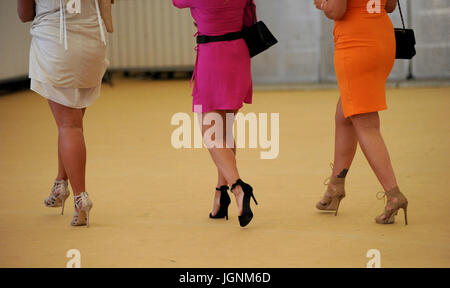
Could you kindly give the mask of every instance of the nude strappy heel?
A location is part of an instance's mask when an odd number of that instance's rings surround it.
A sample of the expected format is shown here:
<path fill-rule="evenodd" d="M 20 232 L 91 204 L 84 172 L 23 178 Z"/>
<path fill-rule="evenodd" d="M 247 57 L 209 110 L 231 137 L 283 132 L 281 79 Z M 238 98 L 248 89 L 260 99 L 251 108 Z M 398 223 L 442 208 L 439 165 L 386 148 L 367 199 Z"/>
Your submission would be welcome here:
<path fill-rule="evenodd" d="M 85 226 L 89 227 L 89 215 L 90 211 L 93 206 L 93 204 L 88 195 L 87 192 L 82 192 L 81 194 L 74 197 L 75 209 L 73 218 L 71 224 L 73 226 L 82 226 L 87 225 Z"/>
<path fill-rule="evenodd" d="M 48 207 L 62 207 L 61 215 L 65 214 L 64 213 L 64 208 L 66 199 L 70 196 L 70 191 L 68 187 L 68 183 L 67 180 L 57 180 L 54 184 L 51 191 L 49 196 L 44 200 L 44 204 Z"/>
<path fill-rule="evenodd" d="M 324 184 L 328 186 L 323 198 L 321 201 L 317 202 L 316 207 L 317 209 L 325 211 L 335 211 L 335 216 L 337 215 L 341 200 L 345 197 L 345 178 L 340 178 L 333 176 L 329 178 L 329 182 Z"/>
<path fill-rule="evenodd" d="M 405 225 L 408 225 L 407 216 L 407 211 L 408 201 L 406 197 L 401 193 L 398 187 L 396 187 L 386 192 L 379 192 L 376 197 L 380 200 L 384 198 L 387 199 L 387 202 L 383 213 L 375 218 L 376 223 L 381 224 L 391 224 L 395 222 L 395 217 L 398 213 L 399 208 L 404 210 L 404 215 Z"/>

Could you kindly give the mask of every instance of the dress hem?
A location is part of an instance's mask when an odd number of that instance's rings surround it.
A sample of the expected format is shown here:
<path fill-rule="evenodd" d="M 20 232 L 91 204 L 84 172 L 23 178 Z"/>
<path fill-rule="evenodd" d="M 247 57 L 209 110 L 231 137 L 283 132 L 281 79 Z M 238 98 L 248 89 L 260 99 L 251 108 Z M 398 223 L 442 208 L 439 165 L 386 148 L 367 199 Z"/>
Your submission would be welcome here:
<path fill-rule="evenodd" d="M 211 107 L 205 108 L 207 109 L 202 109 L 201 113 L 207 113 L 215 111 L 231 110 L 235 110 L 236 111 L 244 107 L 244 104 L 252 104 L 252 102 L 243 102 L 242 104 L 237 107 L 235 106 L 223 106 L 215 108 Z M 194 109 L 194 106 L 203 106 L 200 104 L 194 104 L 192 110 L 195 113 L 200 113 Z"/>
<path fill-rule="evenodd" d="M 370 113 L 383 111 L 388 109 L 388 107 L 387 106 L 383 106 L 383 107 L 367 109 L 365 110 L 356 110 L 346 114 L 344 110 L 344 117 L 347 118 L 357 115 Z"/>
<path fill-rule="evenodd" d="M 92 101 L 83 105 L 74 105 L 67 102 L 69 101 L 62 101 L 65 99 L 62 99 L 54 97 L 49 96 L 47 92 L 43 90 L 42 91 L 40 86 L 34 86 L 32 81 L 30 89 L 39 95 L 48 100 L 72 109 L 84 109 L 89 107 L 98 99 L 100 95 L 99 95 Z M 73 89 L 71 88 L 70 88 L 68 89 Z"/>

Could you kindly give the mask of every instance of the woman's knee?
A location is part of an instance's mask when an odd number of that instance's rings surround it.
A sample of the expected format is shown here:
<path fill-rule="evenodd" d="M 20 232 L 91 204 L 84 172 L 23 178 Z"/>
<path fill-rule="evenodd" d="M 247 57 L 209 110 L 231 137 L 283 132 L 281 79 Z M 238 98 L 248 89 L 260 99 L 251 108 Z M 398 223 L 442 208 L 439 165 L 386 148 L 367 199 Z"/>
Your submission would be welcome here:
<path fill-rule="evenodd" d="M 215 111 L 213 112 L 206 113 L 202 115 L 202 133 L 204 144 L 209 148 L 223 148 L 227 147 L 226 141 L 228 132 L 227 125 L 227 120 L 223 111 Z"/>
<path fill-rule="evenodd" d="M 377 112 L 373 112 L 371 113 L 366 113 L 362 114 L 354 115 L 350 117 L 352 123 L 355 128 L 355 129 L 359 130 L 364 129 L 364 130 L 373 129 L 378 130 L 380 129 L 380 125 L 379 116 Z"/>
<path fill-rule="evenodd" d="M 82 128 L 83 120 L 84 112 L 85 114 L 85 109 L 71 108 L 49 100 L 48 102 L 53 113 L 58 127 L 67 127 Z"/>
<path fill-rule="evenodd" d="M 351 126 L 352 124 L 351 120 L 349 118 L 345 118 L 343 110 L 343 108 L 341 100 L 339 99 L 338 103 L 336 108 L 335 119 L 336 126 Z"/>
<path fill-rule="evenodd" d="M 58 125 L 59 130 L 74 129 L 78 129 L 83 130 L 83 117 L 81 111 L 78 113 L 74 111 L 67 113 L 62 113 L 61 118 Z"/>
<path fill-rule="evenodd" d="M 351 119 L 349 118 L 345 118 L 343 111 L 338 109 L 336 112 L 335 117 L 335 122 L 337 126 L 351 126 L 353 125 Z"/>

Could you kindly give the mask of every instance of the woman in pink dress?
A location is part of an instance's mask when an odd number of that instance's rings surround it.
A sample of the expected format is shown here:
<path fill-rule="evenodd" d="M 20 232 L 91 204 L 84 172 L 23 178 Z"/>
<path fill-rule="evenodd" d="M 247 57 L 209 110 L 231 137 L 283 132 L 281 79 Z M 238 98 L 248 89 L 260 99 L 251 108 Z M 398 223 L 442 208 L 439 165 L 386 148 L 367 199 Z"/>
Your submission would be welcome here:
<path fill-rule="evenodd" d="M 228 207 L 231 201 L 227 192 L 229 188 L 228 184 L 232 184 L 231 191 L 235 196 L 239 212 L 239 220 L 242 227 L 247 226 L 253 216 L 250 206 L 250 197 L 254 199 L 252 187 L 240 179 L 236 163 L 236 151 L 233 138 L 231 125 L 227 125 L 227 114 L 233 116 L 241 109 L 244 103 L 252 103 L 251 61 L 248 48 L 244 40 L 242 38 L 228 41 L 221 41 L 199 44 L 197 48 L 197 61 L 193 77 L 195 81 L 193 92 L 193 111 L 200 114 L 201 127 L 205 142 L 218 169 L 218 182 L 214 202 L 213 210 L 210 214 L 210 218 L 228 218 Z M 189 8 L 198 28 L 198 36 L 222 36 L 230 33 L 239 32 L 244 28 L 253 25 L 253 15 L 256 15 L 254 0 L 173 0 L 173 4 L 179 8 Z M 214 145 L 209 145 L 204 134 L 208 135 L 208 130 L 218 123 L 222 123 L 222 133 L 215 133 L 211 135 Z"/>

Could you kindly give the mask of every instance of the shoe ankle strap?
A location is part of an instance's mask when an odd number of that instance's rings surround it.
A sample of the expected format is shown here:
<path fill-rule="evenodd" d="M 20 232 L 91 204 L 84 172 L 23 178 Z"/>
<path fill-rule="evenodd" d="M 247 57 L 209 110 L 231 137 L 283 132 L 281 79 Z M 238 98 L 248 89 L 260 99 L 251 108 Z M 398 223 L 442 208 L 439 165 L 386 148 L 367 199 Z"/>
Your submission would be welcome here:
<path fill-rule="evenodd" d="M 229 186 L 227 185 L 223 185 L 217 188 L 216 186 L 216 191 L 227 192 L 229 190 Z"/>
<path fill-rule="evenodd" d="M 68 181 L 63 179 L 64 180 L 55 180 L 54 184 L 59 185 L 57 184 L 62 184 L 67 185 L 68 183 Z"/>
<path fill-rule="evenodd" d="M 238 179 L 231 187 L 230 191 L 233 192 L 233 191 L 238 185 L 242 187 L 244 185 L 242 184 L 246 184 L 240 179 Z"/>

